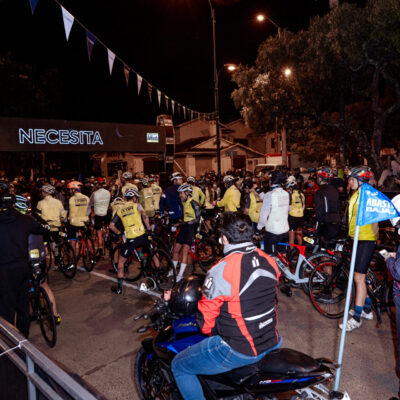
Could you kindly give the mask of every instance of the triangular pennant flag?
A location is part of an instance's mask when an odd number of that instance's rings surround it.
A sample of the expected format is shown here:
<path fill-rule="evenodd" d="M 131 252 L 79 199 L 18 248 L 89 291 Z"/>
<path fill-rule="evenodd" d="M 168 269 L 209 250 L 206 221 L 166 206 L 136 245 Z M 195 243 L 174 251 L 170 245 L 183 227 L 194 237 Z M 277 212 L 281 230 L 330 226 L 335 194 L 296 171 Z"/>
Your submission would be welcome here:
<path fill-rule="evenodd" d="M 34 14 L 34 12 L 38 3 L 39 0 L 30 0 L 30 2 L 32 14 Z"/>
<path fill-rule="evenodd" d="M 138 92 L 138 96 L 140 93 L 140 91 L 142 83 L 142 78 L 138 73 L 137 76 L 137 82 Z"/>
<path fill-rule="evenodd" d="M 160 90 L 157 89 L 158 100 L 159 106 L 160 108 L 161 102 L 161 94 Z"/>
<path fill-rule="evenodd" d="M 74 17 L 64 8 L 61 5 L 64 25 L 66 37 L 67 42 L 68 41 L 71 29 L 74 21 Z"/>
<path fill-rule="evenodd" d="M 172 110 L 172 114 L 174 114 L 175 102 L 174 100 L 171 100 L 171 104 L 172 108 L 171 106 Z"/>
<path fill-rule="evenodd" d="M 152 101 L 152 86 L 149 82 L 148 85 L 148 92 L 150 100 L 151 103 Z"/>
<path fill-rule="evenodd" d="M 115 55 L 111 50 L 107 49 L 108 55 L 109 66 L 110 76 L 112 73 L 115 57 Z"/>
<path fill-rule="evenodd" d="M 127 87 L 129 83 L 130 68 L 125 64 L 124 65 L 124 73 L 126 81 Z"/>
<path fill-rule="evenodd" d="M 96 38 L 91 32 L 87 31 L 86 32 L 87 45 L 88 51 L 89 61 L 91 61 L 91 57 L 94 45 L 95 44 L 97 39 Z"/>
<path fill-rule="evenodd" d="M 361 226 L 382 221 L 400 216 L 399 212 L 389 198 L 378 190 L 366 183 L 363 183 L 360 190 L 360 197 L 358 210 L 356 224 L 357 226 Z"/>

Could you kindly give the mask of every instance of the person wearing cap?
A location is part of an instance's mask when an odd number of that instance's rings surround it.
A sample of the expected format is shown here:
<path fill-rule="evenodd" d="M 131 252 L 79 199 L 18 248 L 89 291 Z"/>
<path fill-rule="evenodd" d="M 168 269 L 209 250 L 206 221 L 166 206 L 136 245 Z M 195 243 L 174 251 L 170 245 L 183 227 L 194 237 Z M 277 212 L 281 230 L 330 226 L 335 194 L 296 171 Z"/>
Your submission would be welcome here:
<path fill-rule="evenodd" d="M 102 184 L 103 181 L 102 178 L 97 178 L 94 183 L 93 191 L 90 198 L 90 206 L 92 210 L 92 216 L 94 216 L 94 227 L 97 233 L 98 243 L 100 255 L 102 255 L 103 249 L 104 244 L 103 235 L 104 234 L 102 229 L 103 225 L 108 225 L 107 216 L 110 202 L 111 194 Z"/>
<path fill-rule="evenodd" d="M 203 192 L 199 187 L 195 185 L 195 179 L 193 176 L 189 176 L 188 178 L 187 176 L 187 183 L 191 186 L 192 190 L 192 196 L 193 200 L 197 202 L 200 206 L 204 206 L 205 200 L 205 196 Z"/>
<path fill-rule="evenodd" d="M 173 184 L 166 189 L 160 198 L 159 209 L 163 217 L 165 213 L 165 206 L 168 210 L 169 221 L 173 224 L 177 223 L 183 216 L 183 212 L 182 205 L 178 192 L 178 188 L 183 182 L 183 177 L 181 173 L 177 172 L 172 174 L 171 180 Z"/>
<path fill-rule="evenodd" d="M 362 326 L 362 319 L 373 320 L 371 300 L 367 295 L 366 274 L 376 247 L 376 242 L 379 236 L 379 223 L 371 223 L 360 227 L 355 264 L 354 280 L 356 288 L 355 305 L 354 310 L 350 310 L 349 314 L 353 317 L 347 320 L 346 331 L 351 331 Z M 355 191 L 351 197 L 349 202 L 348 215 L 349 226 L 348 235 L 354 240 L 361 189 L 362 184 L 368 182 L 371 176 L 371 171 L 369 167 L 365 166 L 352 167 L 348 176 L 348 181 L 351 189 Z M 342 330 L 342 323 L 338 326 Z"/>
<path fill-rule="evenodd" d="M 122 284 L 124 273 L 124 266 L 127 259 L 137 247 L 147 247 L 149 244 L 148 236 L 145 229 L 150 230 L 149 218 L 141 205 L 137 203 L 140 195 L 135 189 L 130 188 L 125 191 L 124 197 L 126 201 L 124 205 L 117 211 L 109 226 L 112 231 L 118 235 L 125 234 L 126 242 L 124 243 L 119 256 L 118 265 L 118 270 L 117 274 L 118 282 L 116 286 L 112 286 L 111 290 L 117 294 L 122 294 Z M 123 230 L 118 228 L 122 222 Z"/>
<path fill-rule="evenodd" d="M 179 261 L 179 257 L 181 254 L 181 260 L 179 273 L 177 275 L 177 281 L 179 282 L 182 278 L 187 265 L 187 262 L 189 249 L 192 244 L 194 236 L 196 233 L 201 213 L 200 205 L 193 199 L 192 194 L 193 192 L 190 184 L 186 183 L 179 186 L 178 191 L 180 199 L 182 203 L 184 213 L 183 218 L 183 222 L 177 236 L 173 250 L 173 262 L 175 270 Z"/>
<path fill-rule="evenodd" d="M 154 216 L 155 214 L 155 204 L 153 192 L 152 188 L 148 186 L 149 182 L 147 178 L 142 178 L 141 180 L 142 188 L 139 193 L 140 195 L 139 202 L 144 209 L 146 213 L 150 218 Z"/>
<path fill-rule="evenodd" d="M 77 181 L 71 181 L 67 186 L 71 196 L 68 203 L 69 205 L 68 219 L 69 223 L 67 229 L 68 240 L 71 242 L 76 254 L 76 242 L 79 230 L 85 227 L 85 223 L 89 222 L 89 216 L 91 212 L 90 201 L 89 197 L 81 193 L 82 184 Z"/>
<path fill-rule="evenodd" d="M 240 208 L 241 193 L 235 184 L 236 179 L 232 175 L 228 175 L 224 177 L 223 182 L 227 189 L 224 194 L 223 198 L 215 204 L 219 207 L 224 207 L 225 212 L 229 211 L 234 212 L 238 211 Z"/>
<path fill-rule="evenodd" d="M 122 174 L 121 179 L 122 186 L 121 191 L 121 195 L 124 196 L 125 191 L 129 188 L 133 189 L 137 191 L 138 191 L 138 187 L 133 183 L 132 182 L 132 173 L 128 171 L 127 171 Z"/>
<path fill-rule="evenodd" d="M 296 241 L 300 246 L 303 242 L 302 233 L 304 222 L 305 197 L 299 188 L 297 180 L 295 176 L 289 176 L 286 182 L 286 188 L 289 194 L 290 202 L 290 209 L 288 217 L 289 229 L 289 243 L 293 245 Z"/>

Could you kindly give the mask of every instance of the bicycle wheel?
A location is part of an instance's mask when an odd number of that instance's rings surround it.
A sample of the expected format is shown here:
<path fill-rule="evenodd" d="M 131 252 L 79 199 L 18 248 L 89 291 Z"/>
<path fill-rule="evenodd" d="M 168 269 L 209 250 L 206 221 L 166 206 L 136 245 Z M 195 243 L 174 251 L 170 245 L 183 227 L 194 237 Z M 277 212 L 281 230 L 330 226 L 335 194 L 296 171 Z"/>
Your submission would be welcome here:
<path fill-rule="evenodd" d="M 159 288 L 167 290 L 172 288 L 176 282 L 176 271 L 173 264 L 171 259 L 168 253 L 162 249 L 154 249 L 156 250 L 151 250 L 147 260 L 148 264 L 145 269 L 145 275 L 151 277 L 156 283 Z"/>
<path fill-rule="evenodd" d="M 196 240 L 197 244 L 197 248 L 196 250 L 199 263 L 200 267 L 201 267 L 205 273 L 209 268 L 216 260 L 216 250 L 217 244 L 213 240 L 206 237 L 204 237 L 200 240 Z"/>
<path fill-rule="evenodd" d="M 314 254 L 307 258 L 307 262 L 303 261 L 299 268 L 299 278 L 301 279 L 305 278 L 309 278 L 312 271 L 314 270 L 315 266 L 324 261 L 336 263 L 340 260 L 337 257 L 324 252 L 320 252 Z M 309 282 L 300 284 L 307 295 L 309 295 Z"/>
<path fill-rule="evenodd" d="M 133 252 L 126 260 L 124 264 L 124 275 L 123 279 L 129 282 L 133 282 L 140 278 L 142 274 L 142 270 L 140 261 L 139 261 Z M 118 244 L 114 249 L 111 255 L 111 264 L 116 274 L 118 270 L 119 255 L 122 248 L 123 244 Z"/>
<path fill-rule="evenodd" d="M 54 347 L 56 343 L 57 338 L 56 323 L 52 309 L 52 305 L 48 296 L 45 290 L 41 287 L 39 287 L 37 296 L 38 314 L 38 321 L 40 325 L 41 331 L 44 338 L 49 347 Z"/>
<path fill-rule="evenodd" d="M 317 265 L 310 275 L 309 288 L 310 299 L 313 306 L 319 313 L 328 318 L 334 319 L 342 317 L 344 312 L 348 282 L 348 271 L 344 264 L 330 261 L 323 261 Z M 351 288 L 351 306 L 354 301 L 355 287 L 353 282 Z"/>
<path fill-rule="evenodd" d="M 94 248 L 94 243 L 92 239 L 87 238 L 82 242 L 81 240 L 79 243 L 79 248 L 78 253 L 82 258 L 83 265 L 85 269 L 89 272 L 92 271 L 96 263 L 96 259 L 94 251 L 95 247 Z M 83 250 L 82 246 L 84 246 Z"/>
<path fill-rule="evenodd" d="M 75 258 L 75 254 L 71 244 L 67 243 L 63 243 L 59 248 L 59 255 L 57 258 L 56 262 L 58 262 L 61 270 L 65 277 L 71 279 L 75 276 L 77 269 L 77 264 Z"/>

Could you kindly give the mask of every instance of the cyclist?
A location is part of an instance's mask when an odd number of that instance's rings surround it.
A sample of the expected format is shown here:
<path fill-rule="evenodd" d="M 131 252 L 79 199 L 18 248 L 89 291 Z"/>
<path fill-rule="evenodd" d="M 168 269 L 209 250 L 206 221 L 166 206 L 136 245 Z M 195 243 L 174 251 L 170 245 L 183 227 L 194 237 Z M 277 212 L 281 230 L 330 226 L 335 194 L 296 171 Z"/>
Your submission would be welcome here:
<path fill-rule="evenodd" d="M 183 184 L 178 189 L 179 196 L 183 206 L 183 222 L 177 236 L 173 250 L 173 263 L 175 270 L 179 261 L 179 256 L 181 253 L 181 260 L 179 273 L 177 276 L 178 283 L 182 278 L 187 265 L 187 261 L 189 249 L 192 243 L 197 230 L 198 224 L 200 219 L 201 211 L 199 204 L 192 198 L 192 187 L 188 184 Z"/>
<path fill-rule="evenodd" d="M 260 213 L 263 202 L 259 194 L 254 187 L 255 186 L 252 180 L 245 180 L 243 183 L 243 188 L 246 194 L 245 204 L 244 211 L 245 214 L 249 215 L 250 219 L 251 219 L 254 232 L 257 230 L 257 225 L 259 221 Z"/>
<path fill-rule="evenodd" d="M 90 206 L 92 209 L 92 217 L 94 214 L 94 227 L 96 231 L 98 240 L 98 244 L 100 256 L 102 256 L 104 241 L 103 237 L 104 233 L 102 229 L 103 225 L 107 225 L 108 220 L 108 212 L 110 201 L 111 195 L 109 191 L 102 184 L 103 180 L 102 178 L 98 178 L 94 183 L 94 190 L 90 198 Z"/>
<path fill-rule="evenodd" d="M 123 196 L 125 192 L 128 188 L 134 189 L 134 190 L 138 191 L 138 187 L 133 183 L 131 182 L 132 180 L 132 173 L 128 171 L 127 171 L 122 174 L 121 179 L 122 186 L 121 191 L 121 195 Z"/>
<path fill-rule="evenodd" d="M 149 179 L 149 183 L 151 183 L 150 188 L 151 188 L 153 192 L 153 196 L 154 206 L 155 210 L 159 210 L 159 206 L 160 200 L 162 193 L 163 192 L 161 187 L 157 184 L 156 179 L 152 174 Z"/>
<path fill-rule="evenodd" d="M 334 186 L 330 184 L 330 180 L 333 176 L 333 172 L 331 168 L 327 166 L 321 166 L 317 172 L 317 181 L 320 188 L 315 193 L 316 232 L 326 241 L 334 239 L 339 235 L 341 219 L 340 216 L 340 200 L 338 191 Z"/>
<path fill-rule="evenodd" d="M 89 197 L 81 193 L 82 184 L 77 181 L 70 181 L 67 186 L 69 190 L 71 196 L 68 203 L 69 205 L 69 213 L 68 217 L 69 223 L 67 229 L 68 238 L 72 243 L 73 248 L 76 255 L 76 242 L 78 235 L 79 229 L 84 228 L 86 223 L 89 221 L 89 217 L 91 210 Z"/>
<path fill-rule="evenodd" d="M 226 190 L 222 199 L 215 204 L 219 207 L 224 207 L 225 212 L 229 211 L 234 212 L 238 211 L 240 207 L 241 194 L 239 190 L 235 184 L 236 179 L 232 175 L 228 175 L 223 178 L 223 182 L 226 188 Z"/>
<path fill-rule="evenodd" d="M 153 189 L 147 185 L 149 182 L 147 178 L 142 178 L 141 180 L 142 188 L 140 191 L 140 197 L 139 201 L 141 205 L 144 209 L 146 213 L 150 218 L 154 216 L 155 214 L 155 203 Z"/>
<path fill-rule="evenodd" d="M 346 327 L 346 331 L 351 331 L 360 327 L 362 323 L 361 318 L 372 320 L 373 316 L 371 309 L 371 299 L 367 296 L 366 273 L 375 250 L 377 240 L 379 236 L 379 226 L 377 222 L 359 227 L 360 228 L 355 265 L 354 280 L 356 287 L 355 308 L 349 312 L 353 317 L 347 321 Z M 371 177 L 371 171 L 369 167 L 365 166 L 359 166 L 351 168 L 349 175 L 349 184 L 351 189 L 355 191 L 350 199 L 348 212 L 349 222 L 349 236 L 354 239 L 359 204 L 360 190 L 362 184 L 368 182 Z M 339 328 L 342 329 L 342 323 Z"/>
<path fill-rule="evenodd" d="M 187 176 L 187 183 L 191 186 L 192 190 L 192 196 L 193 200 L 197 202 L 200 206 L 204 206 L 205 200 L 205 196 L 203 192 L 199 187 L 195 185 L 195 179 L 193 176 L 189 176 L 188 178 Z"/>
<path fill-rule="evenodd" d="M 182 396 L 186 400 L 205 400 L 202 387 L 196 375 L 217 374 L 243 366 L 255 363 L 264 357 L 269 352 L 282 346 L 282 340 L 277 330 L 276 292 L 280 273 L 274 260 L 256 247 L 252 242 L 253 231 L 249 217 L 241 213 L 225 213 L 221 233 L 221 238 L 224 245 L 224 258 L 208 271 L 202 290 L 203 295 L 198 304 L 197 320 L 202 332 L 209 337 L 179 353 L 172 361 L 172 371 Z"/>
<path fill-rule="evenodd" d="M 41 271 L 40 278 L 40 284 L 46 292 L 49 297 L 52 306 L 52 310 L 57 324 L 58 326 L 61 322 L 61 315 L 58 313 L 56 303 L 55 297 L 53 293 L 48 284 L 48 275 L 46 269 L 46 250 L 44 242 L 44 235 L 30 234 L 29 237 L 29 251 L 35 249 L 39 250 L 40 266 Z M 16 195 L 16 202 L 14 208 L 22 214 L 26 215 L 29 208 L 29 201 L 27 197 L 20 195 Z M 31 216 L 39 223 L 43 226 L 47 225 L 46 221 L 38 215 L 32 212 Z"/>
<path fill-rule="evenodd" d="M 286 182 L 286 187 L 288 191 L 290 199 L 290 209 L 288 218 L 289 228 L 289 244 L 294 244 L 296 240 L 299 245 L 303 244 L 302 243 L 302 230 L 304 222 L 305 195 L 300 191 L 298 186 L 298 182 L 295 176 L 289 176 Z"/>
<path fill-rule="evenodd" d="M 122 294 L 122 283 L 124 272 L 124 265 L 127 259 L 137 247 L 145 247 L 149 245 L 148 236 L 145 229 L 150 230 L 149 218 L 141 205 L 137 203 L 140 195 L 136 190 L 130 188 L 125 191 L 124 197 L 126 201 L 124 205 L 117 211 L 109 226 L 112 231 L 118 235 L 125 234 L 126 240 L 121 250 L 118 262 L 118 270 L 117 274 L 118 282 L 117 286 L 112 286 L 111 290 L 117 294 Z M 123 230 L 117 228 L 121 222 L 123 226 Z"/>
<path fill-rule="evenodd" d="M 42 197 L 44 198 L 37 203 L 36 211 L 40 216 L 50 227 L 52 232 L 56 233 L 55 237 L 58 237 L 58 233 L 67 214 L 65 210 L 61 201 L 53 197 L 56 191 L 53 185 L 46 184 L 41 187 Z"/>
<path fill-rule="evenodd" d="M 289 195 L 282 187 L 282 183 L 285 181 L 286 177 L 281 171 L 275 170 L 270 175 L 271 190 L 264 195 L 259 221 L 257 227 L 258 231 L 261 231 L 265 226 L 264 246 L 264 250 L 268 255 L 276 255 L 276 245 L 283 240 L 286 240 L 289 229 L 288 219 L 288 215 L 290 207 L 289 202 Z"/>
<path fill-rule="evenodd" d="M 183 184 L 183 177 L 178 171 L 172 174 L 171 180 L 173 184 L 166 189 L 162 195 L 160 199 L 159 208 L 162 216 L 164 217 L 165 209 L 165 205 L 167 205 L 169 219 L 171 224 L 175 224 L 183 217 L 182 204 L 179 196 L 178 191 L 179 186 Z"/>

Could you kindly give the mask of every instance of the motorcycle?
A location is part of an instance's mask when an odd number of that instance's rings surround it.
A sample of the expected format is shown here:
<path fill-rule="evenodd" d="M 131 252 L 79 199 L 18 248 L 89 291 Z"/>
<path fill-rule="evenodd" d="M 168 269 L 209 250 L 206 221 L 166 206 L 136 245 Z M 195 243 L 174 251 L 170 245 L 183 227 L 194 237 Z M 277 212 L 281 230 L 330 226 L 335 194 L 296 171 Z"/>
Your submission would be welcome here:
<path fill-rule="evenodd" d="M 280 348 L 269 353 L 257 363 L 238 368 L 218 375 L 204 375 L 198 376 L 206 398 L 212 400 L 244 400 L 257 399 L 274 400 L 283 399 L 280 394 L 287 393 L 290 400 L 351 400 L 347 393 L 331 392 L 323 383 L 333 379 L 335 366 L 332 361 L 325 358 L 315 359 L 303 353 L 289 348 Z M 182 316 L 176 313 L 168 302 L 161 298 L 156 302 L 153 313 L 136 316 L 135 321 L 141 318 L 150 319 L 150 323 L 138 329 L 137 333 L 145 333 L 151 326 L 159 333 L 154 337 L 143 340 L 141 346 L 136 355 L 134 371 L 134 379 L 139 398 L 143 400 L 157 399 L 170 399 L 177 400 L 182 398 L 176 385 L 171 369 L 171 363 L 176 354 L 206 338 L 198 329 L 194 315 Z M 186 279 L 201 279 L 192 276 Z"/>

